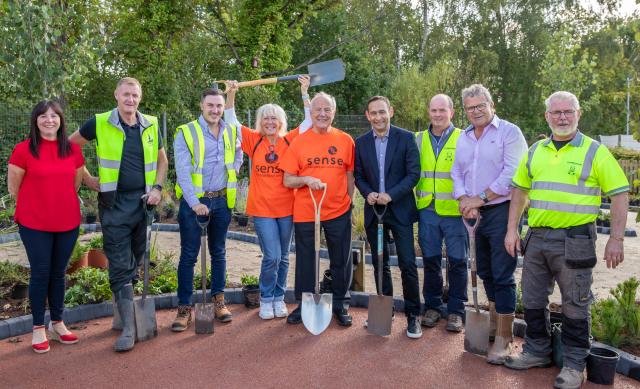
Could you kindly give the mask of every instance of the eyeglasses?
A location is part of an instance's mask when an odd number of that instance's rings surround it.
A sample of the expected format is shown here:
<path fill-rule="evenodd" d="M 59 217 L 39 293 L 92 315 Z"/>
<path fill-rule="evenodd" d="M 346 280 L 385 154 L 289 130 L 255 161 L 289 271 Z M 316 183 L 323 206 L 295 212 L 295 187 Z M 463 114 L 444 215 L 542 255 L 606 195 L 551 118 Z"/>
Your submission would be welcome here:
<path fill-rule="evenodd" d="M 576 111 L 574 110 L 567 110 L 565 111 L 548 111 L 551 116 L 551 117 L 556 119 L 561 117 L 564 113 L 565 118 L 573 118 L 575 115 Z"/>
<path fill-rule="evenodd" d="M 480 112 L 484 112 L 488 106 L 486 102 L 473 106 L 470 106 L 464 107 L 464 110 L 468 113 L 472 113 L 477 110 Z"/>

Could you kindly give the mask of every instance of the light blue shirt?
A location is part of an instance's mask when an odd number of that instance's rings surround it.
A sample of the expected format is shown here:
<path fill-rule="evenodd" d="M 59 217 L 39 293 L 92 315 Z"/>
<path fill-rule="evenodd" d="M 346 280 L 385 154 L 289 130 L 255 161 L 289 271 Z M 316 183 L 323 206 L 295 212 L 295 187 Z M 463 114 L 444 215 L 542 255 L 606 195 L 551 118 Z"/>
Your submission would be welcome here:
<path fill-rule="evenodd" d="M 226 124 L 222 119 L 220 120 L 218 137 L 217 138 L 209 131 L 208 125 L 201 114 L 198 120 L 199 125 L 203 129 L 204 145 L 203 178 L 203 191 L 217 191 L 225 188 L 227 184 L 228 176 L 224 161 L 224 143 L 223 132 Z M 191 208 L 199 203 L 191 179 L 191 173 L 192 169 L 191 160 L 191 154 L 186 144 L 184 136 L 175 136 L 174 147 L 174 153 L 177 181 L 183 192 L 183 197 Z M 241 146 L 241 129 L 237 126 L 236 131 L 237 134 L 234 167 L 238 173 L 243 161 L 243 156 Z"/>
<path fill-rule="evenodd" d="M 372 132 L 374 139 L 377 161 L 378 161 L 379 173 L 380 180 L 379 181 L 379 193 L 385 193 L 384 169 L 386 152 L 389 136 L 389 130 L 382 136 L 378 136 L 373 129 Z"/>

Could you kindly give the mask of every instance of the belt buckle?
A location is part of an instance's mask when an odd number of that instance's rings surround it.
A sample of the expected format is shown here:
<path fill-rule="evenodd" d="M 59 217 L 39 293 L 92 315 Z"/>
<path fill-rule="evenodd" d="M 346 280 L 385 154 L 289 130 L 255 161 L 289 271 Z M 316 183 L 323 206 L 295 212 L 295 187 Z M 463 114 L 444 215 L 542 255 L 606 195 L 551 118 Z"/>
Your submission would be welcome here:
<path fill-rule="evenodd" d="M 210 199 L 214 198 L 215 196 L 215 192 L 207 191 L 209 192 L 205 192 L 205 197 L 206 197 Z"/>

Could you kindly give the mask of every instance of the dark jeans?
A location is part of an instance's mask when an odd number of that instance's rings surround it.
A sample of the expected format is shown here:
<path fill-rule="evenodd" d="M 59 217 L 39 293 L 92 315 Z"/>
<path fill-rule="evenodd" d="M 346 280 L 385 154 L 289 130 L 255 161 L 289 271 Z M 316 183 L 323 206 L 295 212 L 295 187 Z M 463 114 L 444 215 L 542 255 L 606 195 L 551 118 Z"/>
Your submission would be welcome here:
<path fill-rule="evenodd" d="M 231 219 L 231 212 L 227 205 L 226 197 L 209 198 L 203 197 L 200 202 L 209 207 L 211 218 L 208 225 L 207 232 L 208 247 L 210 255 L 210 263 L 212 284 L 211 291 L 211 296 L 223 293 L 226 282 L 226 252 L 225 243 L 228 229 Z M 180 202 L 178 218 L 180 230 L 181 250 L 178 268 L 178 299 L 180 305 L 189 305 L 193 290 L 194 267 L 201 248 L 201 229 L 196 220 L 196 215 L 183 198 Z"/>
<path fill-rule="evenodd" d="M 477 270 L 477 274 L 482 280 L 488 300 L 496 303 L 496 312 L 502 314 L 508 314 L 515 312 L 516 298 L 516 287 L 514 273 L 517 263 L 517 258 L 509 255 L 504 247 L 504 239 L 506 234 L 509 208 L 509 201 L 493 207 L 480 209 L 481 220 L 476 235 Z"/>
<path fill-rule="evenodd" d="M 321 230 L 323 228 L 330 259 L 330 269 L 332 277 L 333 301 L 333 309 L 348 308 L 350 296 L 349 289 L 352 279 L 353 265 L 350 259 L 351 235 L 351 210 L 338 217 L 325 221 L 321 221 Z M 301 300 L 303 291 L 313 293 L 317 277 L 315 265 L 314 230 L 314 222 L 294 222 L 295 234 L 296 256 L 295 281 L 295 297 L 297 301 Z"/>
<path fill-rule="evenodd" d="M 404 301 L 404 310 L 406 315 L 420 315 L 420 303 L 419 282 L 418 278 L 414 246 L 413 225 L 403 225 L 396 223 L 385 222 L 383 226 L 384 229 L 383 236 L 387 236 L 387 231 L 391 231 L 394 239 L 398 256 L 398 263 L 401 273 Z M 377 246 L 378 242 L 377 231 L 377 220 L 366 228 L 367 239 L 371 248 L 372 262 L 374 269 L 374 275 L 377 289 L 379 292 L 378 277 L 378 261 Z M 389 264 L 389 254 L 387 241 L 383 243 L 382 295 L 393 296 L 393 290 L 391 274 Z"/>
<path fill-rule="evenodd" d="M 72 251 L 78 236 L 79 228 L 63 232 L 50 232 L 35 230 L 19 225 L 19 233 L 27 254 L 31 270 L 31 274 L 29 286 L 29 296 L 33 319 L 33 326 L 39 326 L 44 325 L 45 301 L 48 300 L 51 320 L 56 321 L 61 321 L 64 308 L 65 278 L 65 271 Z"/>
<path fill-rule="evenodd" d="M 136 280 L 138 267 L 142 263 L 146 246 L 146 220 L 141 197 L 145 191 L 133 191 L 131 192 L 116 192 L 115 201 L 111 208 L 100 207 L 99 211 L 104 243 L 104 250 L 109 262 L 108 272 L 109 270 L 110 287 L 113 293 L 117 293 L 124 285 Z"/>

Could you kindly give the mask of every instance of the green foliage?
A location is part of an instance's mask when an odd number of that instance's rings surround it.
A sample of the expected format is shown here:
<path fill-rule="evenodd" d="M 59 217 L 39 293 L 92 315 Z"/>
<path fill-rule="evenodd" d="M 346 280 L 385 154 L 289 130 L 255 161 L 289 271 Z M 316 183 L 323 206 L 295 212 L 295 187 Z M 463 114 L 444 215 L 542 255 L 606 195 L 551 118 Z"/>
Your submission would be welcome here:
<path fill-rule="evenodd" d="M 614 157 L 618 160 L 640 160 L 640 152 L 635 150 L 623 148 L 621 147 L 610 147 L 609 149 Z"/>
<path fill-rule="evenodd" d="M 67 289 L 65 296 L 65 305 L 68 307 L 85 304 L 92 304 L 110 300 L 112 296 L 109 281 L 108 271 L 100 269 L 87 267 L 79 270 L 72 275 L 68 276 L 69 280 L 73 282 L 73 286 Z"/>
<path fill-rule="evenodd" d="M 103 235 L 100 233 L 91 238 L 91 240 L 87 243 L 87 247 L 89 250 L 94 249 L 102 249 L 103 247 Z"/>
<path fill-rule="evenodd" d="M 8 233 L 17 231 L 17 224 L 15 224 L 13 219 L 15 212 L 15 200 L 8 193 L 0 198 L 0 233 Z"/>
<path fill-rule="evenodd" d="M 25 285 L 29 283 L 30 275 L 30 270 L 18 264 L 12 262 L 6 261 L 2 261 L 0 264 L 0 286 L 12 286 L 17 284 L 21 284 Z"/>
<path fill-rule="evenodd" d="M 609 298 L 605 300 L 600 300 L 594 303 L 591 308 L 592 322 L 592 331 L 595 339 L 616 347 L 623 345 L 636 345 L 640 344 L 640 306 L 636 300 L 637 291 L 640 284 L 636 278 L 633 277 L 620 284 L 614 289 L 610 290 L 611 295 L 615 298 Z"/>
<path fill-rule="evenodd" d="M 89 251 L 89 247 L 80 242 L 80 240 L 76 240 L 76 242 L 72 251 L 70 258 L 69 265 L 71 265 L 78 261 L 85 254 Z"/>
<path fill-rule="evenodd" d="M 517 299 L 516 304 L 515 313 L 522 314 L 524 314 L 524 307 L 522 299 L 522 288 L 521 284 L 517 284 L 516 295 Z"/>
<path fill-rule="evenodd" d="M 242 274 L 241 277 L 241 284 L 244 286 L 258 286 L 259 284 L 259 280 L 256 276 L 247 274 Z"/>

